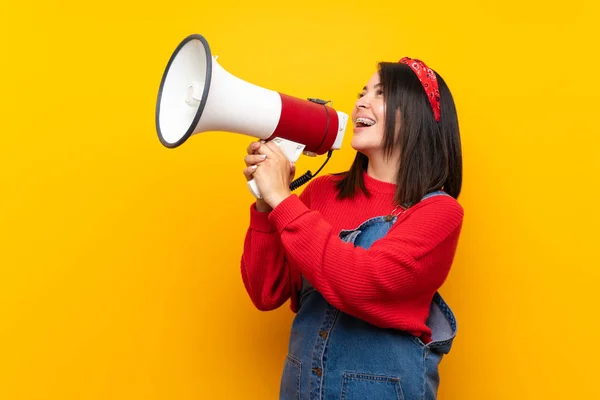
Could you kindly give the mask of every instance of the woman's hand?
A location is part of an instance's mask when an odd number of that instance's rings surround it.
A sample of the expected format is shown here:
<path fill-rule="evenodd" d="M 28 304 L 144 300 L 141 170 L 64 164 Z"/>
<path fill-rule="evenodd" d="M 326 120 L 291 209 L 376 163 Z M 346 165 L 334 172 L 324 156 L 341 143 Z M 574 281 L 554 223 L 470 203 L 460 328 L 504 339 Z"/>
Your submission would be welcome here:
<path fill-rule="evenodd" d="M 289 186 L 295 174 L 295 168 L 278 146 L 272 142 L 262 143 L 253 141 L 247 149 L 248 155 L 246 155 L 245 160 L 247 167 L 244 171 L 245 176 L 248 181 L 254 178 L 263 199 L 257 199 L 257 210 L 262 211 L 268 211 L 276 206 L 291 194 Z"/>
<path fill-rule="evenodd" d="M 248 181 L 252 180 L 254 172 L 259 164 L 265 159 L 266 155 L 261 155 L 256 152 L 260 146 L 260 142 L 252 142 L 247 149 L 247 154 L 244 159 L 246 166 L 243 172 L 247 180 Z M 263 199 L 256 199 L 256 209 L 261 212 L 268 212 L 272 210 L 270 206 L 265 202 L 263 197 Z"/>

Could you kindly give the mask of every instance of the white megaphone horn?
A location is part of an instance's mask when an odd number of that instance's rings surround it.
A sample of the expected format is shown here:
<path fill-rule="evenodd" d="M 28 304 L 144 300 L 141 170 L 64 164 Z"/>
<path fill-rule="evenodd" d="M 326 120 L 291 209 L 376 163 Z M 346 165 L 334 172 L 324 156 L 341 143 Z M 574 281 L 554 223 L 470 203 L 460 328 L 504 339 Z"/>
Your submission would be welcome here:
<path fill-rule="evenodd" d="M 302 153 L 313 156 L 328 153 L 328 160 L 333 150 L 341 148 L 348 116 L 329 107 L 325 101 L 317 99 L 304 100 L 251 84 L 229 73 L 218 64 L 205 38 L 198 34 L 192 34 L 184 39 L 177 47 L 169 60 L 161 80 L 156 107 L 156 127 L 160 141 L 167 148 L 177 148 L 194 134 L 210 131 L 222 131 L 242 134 L 277 143 L 290 161 L 295 162 Z M 306 175 L 294 181 L 290 187 L 293 190 L 313 177 L 309 170 Z M 253 179 L 247 184 L 255 197 L 262 198 L 255 183 Z"/>

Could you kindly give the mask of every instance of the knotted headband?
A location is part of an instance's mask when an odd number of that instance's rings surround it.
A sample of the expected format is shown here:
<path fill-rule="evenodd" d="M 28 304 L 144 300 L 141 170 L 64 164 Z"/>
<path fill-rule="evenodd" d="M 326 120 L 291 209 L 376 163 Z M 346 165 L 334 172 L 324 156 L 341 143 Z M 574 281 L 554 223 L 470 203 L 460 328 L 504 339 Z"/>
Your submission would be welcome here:
<path fill-rule="evenodd" d="M 423 62 L 417 59 L 412 59 L 408 57 L 403 57 L 399 62 L 409 66 L 417 76 L 425 91 L 434 114 L 435 119 L 439 122 L 441 112 L 439 88 L 435 73 Z"/>

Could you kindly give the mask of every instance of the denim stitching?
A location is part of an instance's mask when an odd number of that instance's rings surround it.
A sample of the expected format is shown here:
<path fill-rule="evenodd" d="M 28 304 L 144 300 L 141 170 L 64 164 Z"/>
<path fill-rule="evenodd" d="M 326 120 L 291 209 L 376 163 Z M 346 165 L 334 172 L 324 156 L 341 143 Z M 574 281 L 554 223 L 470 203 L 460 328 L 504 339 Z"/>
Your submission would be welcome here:
<path fill-rule="evenodd" d="M 300 392 L 301 394 L 300 387 L 301 368 L 302 364 L 301 361 L 297 359 L 290 354 L 288 353 L 287 357 L 290 362 L 297 368 L 296 379 L 296 391 L 295 389 L 296 395 L 295 393 L 296 400 L 300 400 Z"/>
<path fill-rule="evenodd" d="M 322 398 L 323 394 L 324 385 L 325 379 L 325 370 L 326 372 L 325 364 L 327 360 L 327 355 L 328 343 L 330 338 L 330 334 L 328 334 L 324 341 L 323 349 L 321 357 L 321 365 L 323 366 L 321 379 L 320 386 L 319 398 Z M 329 329 L 329 333 L 331 333 L 338 319 L 339 314 L 339 310 L 335 309 L 333 320 Z"/>
<path fill-rule="evenodd" d="M 401 384 L 401 378 L 393 376 L 377 375 L 354 372 L 348 371 L 344 371 L 342 378 L 342 385 L 340 395 L 341 400 L 344 400 L 346 397 L 346 391 L 348 384 L 351 380 L 360 380 L 369 381 L 388 382 L 394 384 L 394 388 L 396 389 L 396 384 L 401 393 L 396 392 L 396 396 L 398 400 L 404 400 L 404 396 Z"/>
<path fill-rule="evenodd" d="M 423 375 L 422 380 L 423 378 L 422 396 L 422 400 L 425 400 L 426 386 L 426 382 L 427 382 L 426 378 L 427 364 L 427 357 L 429 350 L 429 349 L 426 345 L 423 352 L 423 364 L 422 369 Z"/>

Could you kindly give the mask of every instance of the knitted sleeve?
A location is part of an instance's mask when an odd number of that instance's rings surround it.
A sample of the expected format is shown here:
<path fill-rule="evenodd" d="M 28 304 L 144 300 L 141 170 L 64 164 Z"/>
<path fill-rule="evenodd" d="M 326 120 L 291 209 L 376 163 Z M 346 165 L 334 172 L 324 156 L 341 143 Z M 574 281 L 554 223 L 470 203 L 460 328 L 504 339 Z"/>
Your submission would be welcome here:
<path fill-rule="evenodd" d="M 391 324 L 390 317 L 403 301 L 409 303 L 424 292 L 433 293 L 445 280 L 452 263 L 463 218 L 463 209 L 456 200 L 447 196 L 439 196 L 425 200 L 406 211 L 393 226 L 385 237 L 377 241 L 367 250 L 342 241 L 318 212 L 309 210 L 296 196 L 290 196 L 271 212 L 269 219 L 280 234 L 281 243 L 288 257 L 299 269 L 302 274 L 325 298 L 333 306 L 349 314 L 376 325 L 384 327 Z"/>
<path fill-rule="evenodd" d="M 264 311 L 277 309 L 291 297 L 291 282 L 290 269 L 285 250 L 281 242 L 279 233 L 269 219 L 270 212 L 259 212 L 256 208 L 256 202 L 250 206 L 250 224 L 245 237 L 241 262 L 241 275 L 246 290 L 251 300 L 257 309 Z M 313 185 L 309 184 L 298 198 L 304 207 L 310 207 L 310 194 Z"/>

